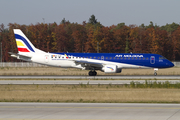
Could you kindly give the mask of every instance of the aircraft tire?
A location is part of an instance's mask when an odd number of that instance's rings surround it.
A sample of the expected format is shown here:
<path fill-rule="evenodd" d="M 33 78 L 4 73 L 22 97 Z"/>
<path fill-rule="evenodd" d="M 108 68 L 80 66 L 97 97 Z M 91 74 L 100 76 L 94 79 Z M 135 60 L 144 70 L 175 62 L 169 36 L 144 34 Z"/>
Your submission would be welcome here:
<path fill-rule="evenodd" d="M 89 76 L 92 76 L 93 75 L 92 71 L 89 71 Z"/>
<path fill-rule="evenodd" d="M 96 70 L 95 72 L 94 70 L 94 76 L 98 75 L 97 74 Z"/>
<path fill-rule="evenodd" d="M 97 74 L 97 72 L 95 71 L 89 71 L 89 76 L 96 76 Z"/>
<path fill-rule="evenodd" d="M 157 74 L 158 73 L 154 72 L 154 76 L 157 76 Z"/>

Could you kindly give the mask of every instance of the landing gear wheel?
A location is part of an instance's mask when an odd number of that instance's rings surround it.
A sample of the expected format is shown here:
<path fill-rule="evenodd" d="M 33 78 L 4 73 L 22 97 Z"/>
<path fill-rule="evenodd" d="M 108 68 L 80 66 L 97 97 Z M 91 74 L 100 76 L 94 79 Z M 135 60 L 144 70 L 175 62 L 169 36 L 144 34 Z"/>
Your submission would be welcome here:
<path fill-rule="evenodd" d="M 89 76 L 92 76 L 93 74 L 93 72 L 91 71 L 89 71 Z"/>
<path fill-rule="evenodd" d="M 154 72 L 154 76 L 158 75 L 156 74 L 158 73 Z"/>
<path fill-rule="evenodd" d="M 97 72 L 95 71 L 89 71 L 89 76 L 96 76 L 97 74 Z"/>
<path fill-rule="evenodd" d="M 96 70 L 95 72 L 94 70 L 94 76 L 98 75 L 97 74 Z"/>
<path fill-rule="evenodd" d="M 157 74 L 158 68 L 154 68 L 154 76 L 158 75 Z"/>

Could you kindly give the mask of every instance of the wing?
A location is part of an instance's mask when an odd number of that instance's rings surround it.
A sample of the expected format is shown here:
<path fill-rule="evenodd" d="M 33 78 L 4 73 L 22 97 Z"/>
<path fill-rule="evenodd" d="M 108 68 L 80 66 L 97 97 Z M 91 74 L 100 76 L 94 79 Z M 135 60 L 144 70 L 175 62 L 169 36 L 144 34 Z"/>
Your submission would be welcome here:
<path fill-rule="evenodd" d="M 93 68 L 97 70 L 101 69 L 103 66 L 103 64 L 102 63 L 98 63 L 93 61 L 81 60 L 71 60 L 73 61 L 77 64 L 81 64 L 81 65 L 86 67 L 88 69 L 89 68 Z"/>

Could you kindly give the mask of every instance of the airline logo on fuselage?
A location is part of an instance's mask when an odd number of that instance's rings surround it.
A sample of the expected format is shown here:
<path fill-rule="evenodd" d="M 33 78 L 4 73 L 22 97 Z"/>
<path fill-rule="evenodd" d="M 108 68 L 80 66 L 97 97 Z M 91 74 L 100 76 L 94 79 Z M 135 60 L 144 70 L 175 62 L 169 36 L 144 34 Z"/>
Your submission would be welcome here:
<path fill-rule="evenodd" d="M 114 57 L 143 57 L 143 55 L 117 55 Z"/>

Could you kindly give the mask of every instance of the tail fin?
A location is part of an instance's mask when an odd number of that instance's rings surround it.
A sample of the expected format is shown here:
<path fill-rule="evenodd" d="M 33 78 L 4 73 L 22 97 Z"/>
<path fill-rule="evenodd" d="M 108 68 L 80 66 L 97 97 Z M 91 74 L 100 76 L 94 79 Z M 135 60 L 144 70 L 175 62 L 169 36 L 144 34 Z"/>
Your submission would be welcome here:
<path fill-rule="evenodd" d="M 20 29 L 14 29 L 14 32 L 17 46 L 19 54 L 20 53 L 26 53 L 35 52 L 35 48 L 36 49 L 34 46 L 24 34 Z"/>
<path fill-rule="evenodd" d="M 24 34 L 20 29 L 13 29 L 14 31 L 16 42 L 19 54 L 20 53 L 47 53 L 45 52 L 34 47 L 34 46 Z"/>

